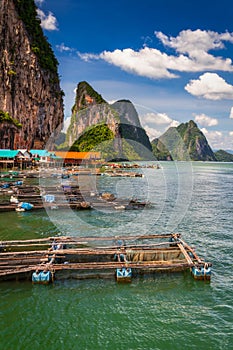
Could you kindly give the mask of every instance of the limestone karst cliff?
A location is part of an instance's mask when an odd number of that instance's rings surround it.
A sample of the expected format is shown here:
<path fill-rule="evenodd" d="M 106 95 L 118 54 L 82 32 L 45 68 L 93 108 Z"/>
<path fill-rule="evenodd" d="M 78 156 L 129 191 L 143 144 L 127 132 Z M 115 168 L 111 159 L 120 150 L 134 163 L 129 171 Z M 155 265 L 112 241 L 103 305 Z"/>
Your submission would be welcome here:
<path fill-rule="evenodd" d="M 194 121 L 190 120 L 190 121 L 186 123 L 182 123 L 177 127 L 170 127 L 164 134 L 157 138 L 152 141 L 153 152 L 158 160 L 177 160 L 190 161 L 188 160 L 197 161 L 215 161 L 216 159 L 214 154 L 206 138 L 197 125 Z"/>
<path fill-rule="evenodd" d="M 46 39 L 40 26 L 40 22 L 37 17 L 36 8 L 33 0 L 0 0 L 0 112 L 7 113 L 15 120 L 21 124 L 20 128 L 8 121 L 0 122 L 0 131 L 1 136 L 0 143 L 0 148 L 40 148 L 44 147 L 56 129 L 61 130 L 63 119 L 63 93 L 61 89 L 57 69 L 58 63 L 50 46 Z"/>
<path fill-rule="evenodd" d="M 116 121 L 120 122 L 119 116 L 102 97 L 102 96 L 95 91 L 86 81 L 81 82 L 77 85 L 75 103 L 72 109 L 72 113 L 71 122 L 67 132 L 67 139 L 69 147 L 78 139 L 87 128 L 103 123 L 107 124 L 109 129 L 115 134 L 116 130 Z"/>
<path fill-rule="evenodd" d="M 95 146 L 99 151 L 101 142 L 105 150 L 102 149 L 106 159 L 149 159 L 153 156 L 151 152 L 152 148 L 148 137 L 145 131 L 142 127 L 136 110 L 131 102 L 127 100 L 120 100 L 113 104 L 107 103 L 87 82 L 83 81 L 78 84 L 76 92 L 76 97 L 72 112 L 71 122 L 67 134 L 66 144 L 73 150 L 85 151 L 90 150 Z M 104 145 L 104 141 L 111 141 Z"/>

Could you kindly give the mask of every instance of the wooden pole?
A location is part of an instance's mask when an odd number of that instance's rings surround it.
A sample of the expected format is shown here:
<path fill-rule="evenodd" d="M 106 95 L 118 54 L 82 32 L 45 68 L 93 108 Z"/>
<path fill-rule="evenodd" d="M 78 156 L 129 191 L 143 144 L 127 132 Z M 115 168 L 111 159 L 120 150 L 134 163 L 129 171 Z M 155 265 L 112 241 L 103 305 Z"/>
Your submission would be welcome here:
<path fill-rule="evenodd" d="M 194 264 L 191 258 L 188 254 L 183 245 L 181 244 L 183 243 L 177 243 L 177 244 L 184 256 L 187 261 L 187 263 L 191 266 L 195 265 Z"/>

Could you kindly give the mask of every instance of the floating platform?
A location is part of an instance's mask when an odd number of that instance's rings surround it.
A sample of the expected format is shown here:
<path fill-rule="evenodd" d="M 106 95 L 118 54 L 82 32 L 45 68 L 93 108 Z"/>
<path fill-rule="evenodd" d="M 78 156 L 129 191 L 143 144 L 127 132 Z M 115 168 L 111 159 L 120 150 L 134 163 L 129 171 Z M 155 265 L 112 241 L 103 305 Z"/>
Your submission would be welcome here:
<path fill-rule="evenodd" d="M 23 186 L 19 188 L 15 188 L 13 193 L 9 193 L 9 202 L 5 200 L 0 203 L 0 212 L 16 211 L 31 210 L 33 211 L 39 209 L 66 209 L 81 210 L 85 209 L 108 210 L 128 210 L 137 209 L 135 210 L 151 207 L 151 203 L 147 201 L 143 201 L 135 199 L 124 199 L 116 198 L 113 194 L 106 192 L 100 194 L 85 190 L 80 190 L 79 186 L 65 185 L 57 187 L 46 187 L 46 188 L 35 186 Z M 27 203 L 28 205 L 21 209 L 21 203 Z"/>
<path fill-rule="evenodd" d="M 2 241 L 0 248 L 0 281 L 15 280 L 32 280 L 32 276 L 35 271 L 43 272 L 41 271 L 51 272 L 51 281 L 62 279 L 114 278 L 118 281 L 129 281 L 138 276 L 148 274 L 181 272 L 189 270 L 195 279 L 210 280 L 211 274 L 211 264 L 202 260 L 190 246 L 181 239 L 179 234 L 165 234 L 163 235 L 129 236 L 117 237 L 55 237 L 33 240 Z"/>

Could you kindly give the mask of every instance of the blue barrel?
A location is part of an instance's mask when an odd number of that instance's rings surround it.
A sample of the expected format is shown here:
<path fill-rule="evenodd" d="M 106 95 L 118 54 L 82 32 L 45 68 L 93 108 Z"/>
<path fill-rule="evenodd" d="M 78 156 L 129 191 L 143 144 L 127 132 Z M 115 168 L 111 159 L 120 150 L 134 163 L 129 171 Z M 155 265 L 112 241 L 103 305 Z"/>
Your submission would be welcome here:
<path fill-rule="evenodd" d="M 50 271 L 42 271 L 40 274 L 40 279 L 41 283 L 46 284 L 50 283 L 52 280 L 52 275 Z"/>
<path fill-rule="evenodd" d="M 41 281 L 41 273 L 39 271 L 35 271 L 34 273 L 33 271 L 32 278 L 32 282 L 35 283 L 40 283 Z"/>

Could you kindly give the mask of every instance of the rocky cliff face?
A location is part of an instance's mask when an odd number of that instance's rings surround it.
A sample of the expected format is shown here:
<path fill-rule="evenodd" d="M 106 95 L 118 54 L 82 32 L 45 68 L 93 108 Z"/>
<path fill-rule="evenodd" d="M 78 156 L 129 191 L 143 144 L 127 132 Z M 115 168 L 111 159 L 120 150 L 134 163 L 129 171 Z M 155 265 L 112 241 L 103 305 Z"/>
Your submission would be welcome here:
<path fill-rule="evenodd" d="M 148 136 L 145 131 L 142 127 L 139 119 L 138 114 L 133 104 L 128 100 L 120 100 L 111 105 L 114 110 L 118 112 L 120 118 L 120 122 L 119 131 L 122 138 L 127 139 L 129 143 L 131 143 L 133 147 L 139 154 L 143 154 L 148 159 L 150 159 L 152 154 L 150 154 L 152 147 Z"/>
<path fill-rule="evenodd" d="M 110 106 L 87 82 L 82 82 L 77 85 L 75 105 L 72 110 L 72 116 L 70 125 L 67 134 L 67 143 L 70 148 L 80 136 L 89 129 L 99 124 L 103 124 L 107 126 L 113 135 L 114 140 L 115 158 L 128 158 L 130 153 L 139 158 L 145 158 L 147 153 L 149 154 L 151 150 L 151 145 L 148 137 L 145 131 L 141 126 L 137 113 L 133 105 L 130 101 L 124 100 L 118 101 Z M 128 148 L 126 153 L 123 148 Z"/>
<path fill-rule="evenodd" d="M 116 122 L 118 117 L 117 114 L 109 105 L 88 83 L 84 82 L 80 82 L 77 87 L 75 103 L 72 109 L 72 113 L 71 122 L 67 132 L 67 137 L 68 145 L 71 146 L 82 134 L 86 129 L 94 126 L 98 124 L 106 124 L 115 136 L 116 128 Z"/>
<path fill-rule="evenodd" d="M 216 160 L 215 156 L 212 150 L 209 145 L 207 140 L 194 121 L 190 120 L 188 123 L 184 123 L 180 124 L 177 128 L 173 127 L 169 128 L 161 137 L 152 141 L 153 152 L 157 159 L 162 160 L 181 160 L 208 161 L 212 161 Z"/>
<path fill-rule="evenodd" d="M 36 9 L 33 0 L 0 0 L 0 110 L 4 112 L 8 112 L 10 116 L 22 124 L 21 129 L 17 128 L 13 125 L 0 123 L 0 129 L 3 136 L 0 140 L 0 148 L 43 148 L 56 128 L 60 131 L 63 120 L 63 93 L 60 88 L 59 78 L 57 71 L 57 62 L 52 51 L 43 34 L 39 21 L 36 17 Z"/>

